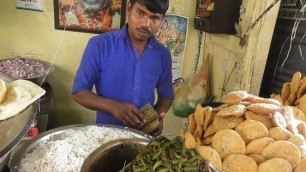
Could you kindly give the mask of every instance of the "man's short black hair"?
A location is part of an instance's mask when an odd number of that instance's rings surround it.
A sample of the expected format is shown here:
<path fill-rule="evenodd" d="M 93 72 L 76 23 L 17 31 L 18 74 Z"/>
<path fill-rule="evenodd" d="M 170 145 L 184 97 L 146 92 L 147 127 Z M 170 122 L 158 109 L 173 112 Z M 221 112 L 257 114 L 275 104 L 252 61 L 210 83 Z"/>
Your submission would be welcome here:
<path fill-rule="evenodd" d="M 133 6 L 133 5 L 136 1 L 140 4 L 146 6 L 147 9 L 154 13 L 165 14 L 169 7 L 169 0 L 130 0 L 131 5 Z"/>

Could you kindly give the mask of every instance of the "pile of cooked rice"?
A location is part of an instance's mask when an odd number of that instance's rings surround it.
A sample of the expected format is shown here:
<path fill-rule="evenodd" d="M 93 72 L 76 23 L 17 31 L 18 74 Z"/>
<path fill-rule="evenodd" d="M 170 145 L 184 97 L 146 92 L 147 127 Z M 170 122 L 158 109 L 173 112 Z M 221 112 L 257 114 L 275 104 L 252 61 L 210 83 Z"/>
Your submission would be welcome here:
<path fill-rule="evenodd" d="M 21 163 L 20 171 L 25 172 L 42 171 L 47 172 L 45 171 L 52 172 L 52 171 L 59 172 L 69 172 L 73 171 L 78 172 L 81 168 L 84 160 L 90 154 L 104 143 L 113 140 L 123 138 L 130 138 L 135 137 L 131 132 L 113 128 L 106 127 L 90 126 L 80 127 L 66 130 L 62 133 L 53 135 L 48 141 L 41 143 L 31 152 L 26 154 Z"/>

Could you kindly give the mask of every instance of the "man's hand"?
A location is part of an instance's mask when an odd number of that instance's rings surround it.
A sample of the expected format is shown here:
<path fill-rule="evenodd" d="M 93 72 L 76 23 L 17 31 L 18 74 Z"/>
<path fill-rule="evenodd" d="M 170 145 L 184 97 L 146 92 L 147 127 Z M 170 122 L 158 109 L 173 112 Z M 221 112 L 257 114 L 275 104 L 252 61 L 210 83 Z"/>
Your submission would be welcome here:
<path fill-rule="evenodd" d="M 126 126 L 134 128 L 141 128 L 145 123 L 146 122 L 143 115 L 139 110 L 137 107 L 132 104 L 128 103 L 116 103 L 116 104 L 111 113 L 113 114 L 113 116 L 119 120 Z"/>
<path fill-rule="evenodd" d="M 155 137 L 159 136 L 162 132 L 163 128 L 163 120 L 166 114 L 167 113 L 163 112 L 159 115 L 159 126 L 151 133 L 149 133 Z"/>

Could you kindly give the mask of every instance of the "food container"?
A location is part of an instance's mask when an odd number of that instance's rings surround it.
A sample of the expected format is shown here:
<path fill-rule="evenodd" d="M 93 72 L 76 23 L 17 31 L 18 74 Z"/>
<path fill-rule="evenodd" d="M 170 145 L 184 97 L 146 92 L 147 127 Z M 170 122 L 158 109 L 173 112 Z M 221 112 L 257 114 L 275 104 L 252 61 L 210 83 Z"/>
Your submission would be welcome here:
<path fill-rule="evenodd" d="M 22 79 L 31 81 L 39 85 L 47 80 L 48 76 L 53 73 L 55 69 L 54 66 L 47 62 L 40 60 L 35 59 L 31 59 L 19 57 L 14 57 L 22 59 L 21 61 L 25 59 L 27 59 L 41 64 L 47 68 L 49 68 L 45 70 L 48 70 L 48 73 L 43 75 L 27 77 L 19 77 L 13 76 L 8 73 L 4 72 L 1 72 L 11 77 L 15 80 L 18 79 Z M 4 59 L 0 60 L 0 63 L 2 63 L 9 60 L 13 60 L 15 58 L 10 58 L 12 59 Z M 2 71 L 1 69 L 0 72 Z"/>
<path fill-rule="evenodd" d="M 81 169 L 81 172 L 94 172 L 101 171 L 108 172 L 119 171 L 121 170 L 134 159 L 138 153 L 138 148 L 143 147 L 144 147 L 149 144 L 150 140 L 148 139 L 120 139 L 109 142 L 101 147 L 100 147 L 85 159 Z M 112 163 L 115 162 L 117 163 Z"/>
<path fill-rule="evenodd" d="M 139 149 L 144 148 L 148 146 L 151 140 L 145 139 L 122 139 L 114 140 L 102 146 L 97 149 L 86 158 L 82 166 L 81 172 L 95 172 L 99 171 L 108 172 L 112 172 L 116 171 L 123 172 L 131 172 L 131 166 L 132 161 L 136 158 Z M 208 172 L 220 172 L 213 167 L 209 162 L 205 161 L 208 168 Z"/>
<path fill-rule="evenodd" d="M 0 158 L 0 171 L 4 170 L 7 166 L 7 164 L 9 160 L 10 154 L 10 150 L 7 154 Z"/>
<path fill-rule="evenodd" d="M 132 135 L 132 136 L 136 138 L 151 140 L 153 137 L 138 130 L 133 129 L 126 127 L 110 125 L 103 124 L 105 125 L 97 124 L 98 125 L 83 124 L 78 124 L 76 125 L 72 125 L 56 128 L 45 132 L 39 135 L 33 139 L 31 140 L 18 150 L 16 151 L 15 155 L 12 160 L 11 165 L 11 170 L 12 172 L 16 172 L 20 170 L 22 158 L 23 159 L 27 153 L 31 153 L 32 152 L 41 144 L 47 143 L 48 140 L 54 136 L 61 134 L 70 129 L 78 129 L 79 127 L 94 126 L 101 127 L 105 127 L 113 129 L 117 129 L 123 131 L 125 131 Z"/>
<path fill-rule="evenodd" d="M 17 115 L 5 120 L 0 121 L 0 137 L 1 135 L 0 144 L 0 171 L 1 171 L 5 168 L 7 163 L 10 156 L 9 155 L 11 151 L 15 146 L 23 137 L 27 132 L 31 125 L 34 120 L 36 114 L 37 108 L 37 106 L 33 104 L 33 105 L 28 106 L 27 108 Z"/>

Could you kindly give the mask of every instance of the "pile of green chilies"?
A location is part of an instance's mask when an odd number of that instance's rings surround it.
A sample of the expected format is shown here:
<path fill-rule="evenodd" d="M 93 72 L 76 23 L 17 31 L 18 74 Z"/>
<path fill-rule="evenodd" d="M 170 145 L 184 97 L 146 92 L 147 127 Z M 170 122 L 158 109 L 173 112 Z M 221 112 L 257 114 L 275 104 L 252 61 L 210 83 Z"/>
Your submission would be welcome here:
<path fill-rule="evenodd" d="M 149 145 L 144 148 L 139 150 L 139 152 L 131 166 L 133 172 L 182 172 L 204 172 L 208 171 L 206 166 L 206 162 L 199 156 L 198 156 L 194 150 L 190 150 L 185 148 L 183 140 L 179 137 L 173 138 L 175 139 L 170 140 L 164 137 L 157 138 L 158 139 L 151 141 Z"/>

